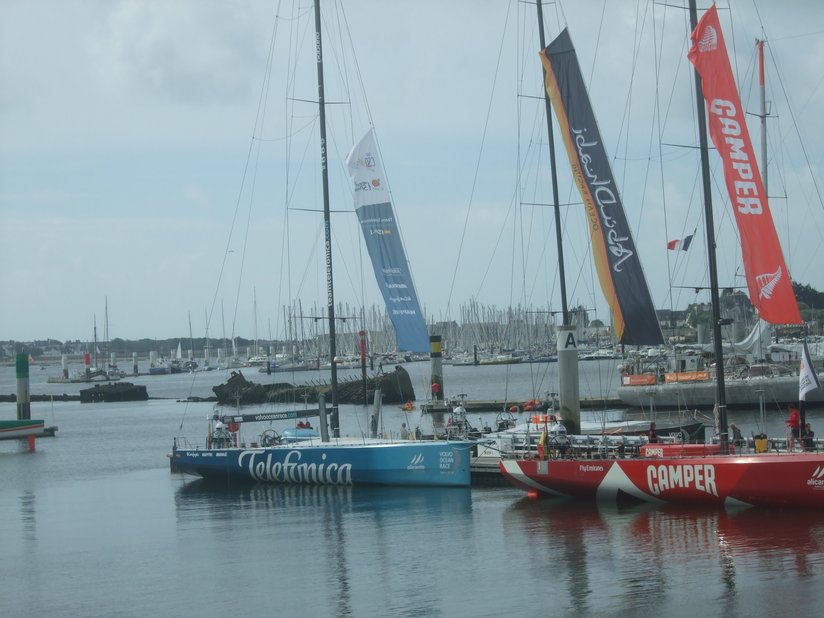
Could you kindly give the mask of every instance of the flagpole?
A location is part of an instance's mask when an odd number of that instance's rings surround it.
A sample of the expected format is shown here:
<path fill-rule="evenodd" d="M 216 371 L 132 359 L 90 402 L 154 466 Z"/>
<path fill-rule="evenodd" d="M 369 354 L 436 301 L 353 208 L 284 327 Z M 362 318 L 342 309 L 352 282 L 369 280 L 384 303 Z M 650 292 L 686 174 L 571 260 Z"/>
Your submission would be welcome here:
<path fill-rule="evenodd" d="M 803 431 L 806 424 L 806 393 L 821 387 L 821 385 L 811 359 L 805 334 L 803 341 L 802 356 L 799 371 L 799 405 L 800 431 Z"/>

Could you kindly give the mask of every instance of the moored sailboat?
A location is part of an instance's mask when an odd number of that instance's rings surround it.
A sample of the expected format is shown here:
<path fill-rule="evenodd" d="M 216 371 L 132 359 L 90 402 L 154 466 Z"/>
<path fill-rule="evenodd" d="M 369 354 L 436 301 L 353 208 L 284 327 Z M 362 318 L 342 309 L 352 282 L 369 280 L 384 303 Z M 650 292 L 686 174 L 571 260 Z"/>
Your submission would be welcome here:
<path fill-rule="evenodd" d="M 725 177 L 740 231 L 750 297 L 763 319 L 773 323 L 800 323 L 799 313 L 752 151 L 742 109 L 734 83 L 715 6 L 711 7 L 698 23 L 694 0 L 690 0 L 691 46 L 689 57 L 696 69 L 695 79 L 713 315 L 714 354 L 716 361 L 716 401 L 719 435 L 717 444 L 646 443 L 633 453 L 583 450 L 566 443 L 552 450 L 548 456 L 527 459 L 505 458 L 499 462 L 503 475 L 514 485 L 536 495 L 559 496 L 593 499 L 703 504 L 777 506 L 821 508 L 824 504 L 824 452 L 804 452 L 799 444 L 790 439 L 782 451 L 766 452 L 766 442 L 749 447 L 732 444 L 728 435 L 720 311 L 717 280 L 704 99 L 711 114 L 710 135 L 724 162 Z M 574 57 L 574 50 L 565 30 L 542 54 L 547 72 L 547 89 L 551 97 L 550 80 L 557 79 L 555 53 Z M 563 102 L 553 97 L 555 109 L 564 112 Z M 575 137 L 566 134 L 568 150 Z M 806 393 L 803 382 L 799 391 L 801 400 Z M 585 127 L 569 127 L 582 133 Z"/>
<path fill-rule="evenodd" d="M 371 438 L 366 436 L 340 437 L 338 413 L 338 389 L 335 335 L 335 313 L 329 197 L 320 2 L 315 0 L 314 5 L 322 181 L 330 371 L 331 377 L 329 424 L 325 402 L 314 411 L 283 411 L 252 415 L 217 415 L 210 422 L 206 446 L 190 448 L 184 439 L 175 439 L 170 461 L 171 469 L 226 483 L 250 482 L 347 485 L 374 484 L 400 486 L 468 486 L 470 482 L 469 451 L 472 443 L 465 440 L 428 440 Z M 320 416 L 320 438 L 286 442 L 273 429 L 267 429 L 247 444 L 240 436 L 241 424 L 295 419 L 315 415 Z"/>

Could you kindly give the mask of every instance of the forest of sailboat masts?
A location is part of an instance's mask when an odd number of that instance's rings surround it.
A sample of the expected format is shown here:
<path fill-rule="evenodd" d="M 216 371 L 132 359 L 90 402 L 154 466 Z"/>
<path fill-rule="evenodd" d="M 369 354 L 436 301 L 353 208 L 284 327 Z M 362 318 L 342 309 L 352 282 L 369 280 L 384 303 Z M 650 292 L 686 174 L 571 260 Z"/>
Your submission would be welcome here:
<path fill-rule="evenodd" d="M 557 329 L 561 321 L 560 312 L 549 309 L 518 306 L 502 308 L 472 302 L 458 306 L 455 319 L 427 319 L 428 333 L 441 336 L 445 355 L 476 351 L 493 354 L 516 351 L 521 353 L 548 354 L 554 353 Z M 322 359 L 328 343 L 324 308 L 305 309 L 284 307 L 278 329 L 284 335 L 253 341 L 235 339 L 241 355 L 278 355 Z M 373 305 L 365 310 L 341 303 L 337 308 L 336 346 L 339 356 L 357 356 L 359 352 L 360 331 L 365 331 L 370 355 L 392 354 L 397 351 L 393 327 L 383 305 Z M 696 304 L 683 311 L 662 310 L 657 313 L 665 334 L 670 340 L 694 341 L 698 340 L 698 324 L 709 311 L 708 305 Z M 582 307 L 570 309 L 572 324 L 576 325 L 579 345 L 586 348 L 613 346 L 612 327 Z M 742 333 L 749 329 L 754 318 L 739 307 L 735 317 L 736 324 L 740 323 Z M 232 346 L 228 340 L 209 340 L 211 351 L 223 348 L 231 355 Z M 205 339 L 195 339 L 195 347 L 205 346 Z"/>
<path fill-rule="evenodd" d="M 97 345 L 103 351 L 122 357 L 137 353 L 141 358 L 151 351 L 172 355 L 181 341 L 185 356 L 217 360 L 235 357 L 242 359 L 267 355 L 306 359 L 325 359 L 328 352 L 328 337 L 324 307 L 305 308 L 298 304 L 293 307 L 282 307 L 278 320 L 257 320 L 265 325 L 266 336 L 256 339 L 227 333 L 225 337 L 184 336 L 166 339 L 114 340 Z M 557 328 L 561 321 L 560 312 L 546 307 L 497 307 L 469 301 L 451 312 L 455 317 L 427 320 L 428 333 L 441 336 L 444 355 L 478 352 L 488 354 L 514 352 L 537 355 L 554 353 Z M 359 352 L 359 332 L 365 330 L 369 356 L 386 355 L 397 352 L 393 327 L 383 305 L 373 305 L 365 310 L 340 303 L 337 307 L 336 345 L 339 356 L 357 356 Z M 708 304 L 695 303 L 684 310 L 657 310 L 658 318 L 668 342 L 686 342 L 702 341 L 700 330 L 710 314 Z M 26 344 L 18 341 L 0 342 L 0 362 L 6 357 L 13 359 L 15 353 L 27 352 L 38 358 L 90 352 L 91 341 L 62 342 L 48 339 Z M 577 326 L 577 337 L 580 348 L 601 348 L 613 345 L 611 324 L 583 307 L 571 308 L 571 322 Z M 756 317 L 744 294 L 735 293 L 724 297 L 724 315 L 732 320 L 735 341 L 740 339 L 751 329 Z"/>

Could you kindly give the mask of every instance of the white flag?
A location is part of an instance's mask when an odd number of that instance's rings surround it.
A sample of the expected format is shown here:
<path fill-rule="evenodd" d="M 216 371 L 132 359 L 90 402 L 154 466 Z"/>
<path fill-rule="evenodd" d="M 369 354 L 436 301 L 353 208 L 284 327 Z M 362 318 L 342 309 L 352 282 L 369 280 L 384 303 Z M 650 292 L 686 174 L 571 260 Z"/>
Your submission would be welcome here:
<path fill-rule="evenodd" d="M 799 372 L 799 401 L 804 401 L 808 392 L 821 387 L 819 380 L 812 363 L 806 341 L 804 341 L 803 346 L 801 362 Z"/>

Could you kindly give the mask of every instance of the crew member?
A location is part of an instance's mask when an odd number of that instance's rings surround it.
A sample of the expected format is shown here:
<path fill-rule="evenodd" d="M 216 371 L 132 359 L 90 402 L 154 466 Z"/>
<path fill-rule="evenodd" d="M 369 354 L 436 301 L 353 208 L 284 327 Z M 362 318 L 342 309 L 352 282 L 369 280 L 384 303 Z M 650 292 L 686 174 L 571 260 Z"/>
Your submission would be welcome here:
<path fill-rule="evenodd" d="M 648 439 L 649 443 L 658 443 L 658 436 L 656 432 L 656 423 L 651 421 L 650 426 L 648 433 Z"/>

